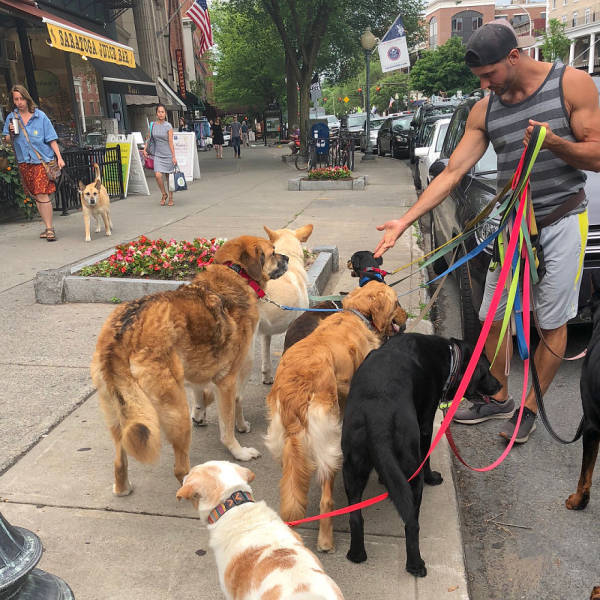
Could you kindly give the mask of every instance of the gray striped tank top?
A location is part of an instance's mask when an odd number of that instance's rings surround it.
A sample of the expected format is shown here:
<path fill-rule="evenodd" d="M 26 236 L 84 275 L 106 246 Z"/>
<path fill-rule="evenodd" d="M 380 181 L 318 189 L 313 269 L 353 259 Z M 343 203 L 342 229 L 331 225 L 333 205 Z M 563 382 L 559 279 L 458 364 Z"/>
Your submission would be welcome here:
<path fill-rule="evenodd" d="M 531 96 L 516 104 L 506 104 L 493 92 L 490 97 L 486 118 L 486 128 L 488 136 L 498 156 L 498 173 L 497 188 L 499 192 L 513 176 L 524 148 L 523 138 L 529 119 L 547 123 L 555 134 L 566 140 L 575 141 L 571 128 L 562 90 L 562 78 L 566 67 L 558 60 L 553 66 L 544 82 Z M 548 150 L 544 149 L 539 154 L 530 177 L 531 192 L 536 216 L 541 217 L 548 214 L 569 196 L 577 192 L 585 185 L 586 177 L 585 173 L 567 164 Z M 568 214 L 575 214 L 585 211 L 586 201 Z"/>

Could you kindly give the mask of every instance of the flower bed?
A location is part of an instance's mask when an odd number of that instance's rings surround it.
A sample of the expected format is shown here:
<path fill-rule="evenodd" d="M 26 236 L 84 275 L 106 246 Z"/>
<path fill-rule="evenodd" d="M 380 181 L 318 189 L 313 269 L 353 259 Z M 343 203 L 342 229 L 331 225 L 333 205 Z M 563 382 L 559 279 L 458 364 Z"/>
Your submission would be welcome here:
<path fill-rule="evenodd" d="M 342 167 L 337 166 L 335 167 L 327 167 L 314 169 L 308 172 L 307 180 L 345 180 L 352 179 L 352 173 L 346 166 Z"/>
<path fill-rule="evenodd" d="M 161 239 L 151 240 L 142 235 L 139 239 L 116 247 L 116 252 L 107 259 L 83 268 L 77 274 L 83 276 L 137 278 L 175 280 L 182 280 L 191 279 L 200 271 L 213 262 L 215 252 L 224 243 L 225 239 L 216 239 L 196 238 L 192 242 L 171 240 L 167 241 Z"/>

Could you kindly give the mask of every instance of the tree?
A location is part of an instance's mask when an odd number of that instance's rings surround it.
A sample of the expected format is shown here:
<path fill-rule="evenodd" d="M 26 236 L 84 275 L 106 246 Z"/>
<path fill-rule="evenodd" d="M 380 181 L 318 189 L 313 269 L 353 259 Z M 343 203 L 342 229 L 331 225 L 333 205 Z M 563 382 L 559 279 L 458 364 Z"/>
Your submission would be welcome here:
<path fill-rule="evenodd" d="M 548 30 L 543 33 L 543 37 L 544 41 L 541 47 L 543 57 L 545 61 L 554 62 L 557 58 L 564 59 L 569 51 L 571 42 L 568 37 L 564 34 L 565 24 L 561 23 L 556 19 L 550 19 Z"/>
<path fill-rule="evenodd" d="M 259 3 L 251 3 L 243 13 L 231 9 L 229 3 L 224 1 L 218 1 L 211 4 L 211 17 L 217 50 L 215 60 L 215 98 L 218 106 L 225 109 L 250 108 L 262 112 L 265 106 L 274 100 L 280 100 L 285 94 L 285 59 L 276 31 Z"/>
<path fill-rule="evenodd" d="M 413 67 L 410 74 L 411 87 L 428 95 L 437 94 L 441 91 L 445 91 L 448 95 L 452 95 L 458 90 L 468 93 L 479 87 L 479 80 L 471 72 L 464 62 L 465 48 L 460 37 L 452 37 L 446 43 L 434 50 L 425 51 Z"/>

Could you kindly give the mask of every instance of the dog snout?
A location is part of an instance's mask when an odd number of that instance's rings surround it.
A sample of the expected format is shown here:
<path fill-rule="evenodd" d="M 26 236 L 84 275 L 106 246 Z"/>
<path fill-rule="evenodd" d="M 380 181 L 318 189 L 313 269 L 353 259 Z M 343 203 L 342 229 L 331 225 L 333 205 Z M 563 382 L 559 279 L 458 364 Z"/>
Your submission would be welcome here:
<path fill-rule="evenodd" d="M 279 254 L 275 254 L 277 267 L 269 273 L 270 279 L 276 279 L 280 277 L 287 271 L 288 267 L 289 257 L 285 255 Z"/>

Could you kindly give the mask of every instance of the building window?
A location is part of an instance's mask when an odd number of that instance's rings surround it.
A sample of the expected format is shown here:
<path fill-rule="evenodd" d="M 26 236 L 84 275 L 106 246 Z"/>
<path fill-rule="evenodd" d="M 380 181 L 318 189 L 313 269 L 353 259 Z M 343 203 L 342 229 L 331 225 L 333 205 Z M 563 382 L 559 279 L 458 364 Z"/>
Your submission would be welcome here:
<path fill-rule="evenodd" d="M 556 0 L 552 0 L 552 9 L 556 9 Z"/>
<path fill-rule="evenodd" d="M 433 49 L 437 47 L 437 31 L 438 29 L 437 18 L 433 17 L 429 23 L 429 47 Z"/>
<path fill-rule="evenodd" d="M 591 21 L 591 10 L 590 8 L 586 8 L 585 11 L 584 22 L 585 24 L 589 24 Z"/>
<path fill-rule="evenodd" d="M 567 20 L 567 19 L 566 15 L 563 15 L 562 18 L 562 23 L 565 24 L 566 24 Z"/>
<path fill-rule="evenodd" d="M 474 31 L 481 27 L 483 23 L 482 22 L 482 17 L 473 17 L 472 20 L 472 30 Z"/>
<path fill-rule="evenodd" d="M 568 2 L 568 0 L 563 0 L 563 6 L 567 6 Z"/>
<path fill-rule="evenodd" d="M 452 21 L 452 32 L 462 32 L 462 17 L 457 17 L 459 18 L 453 18 Z"/>
<path fill-rule="evenodd" d="M 577 22 L 578 14 L 576 10 L 572 15 L 572 27 L 576 27 L 577 26 Z"/>

